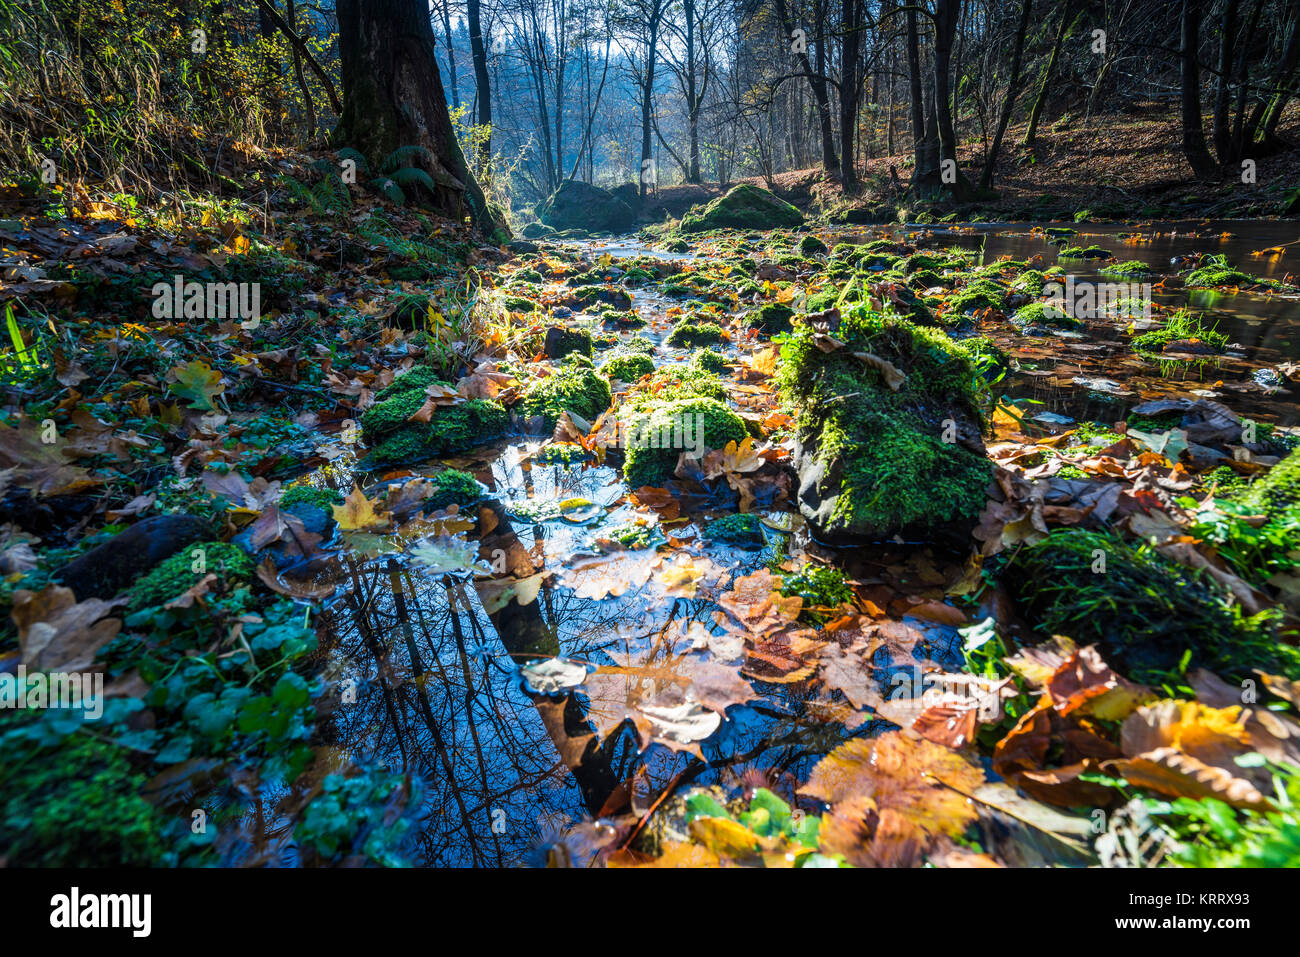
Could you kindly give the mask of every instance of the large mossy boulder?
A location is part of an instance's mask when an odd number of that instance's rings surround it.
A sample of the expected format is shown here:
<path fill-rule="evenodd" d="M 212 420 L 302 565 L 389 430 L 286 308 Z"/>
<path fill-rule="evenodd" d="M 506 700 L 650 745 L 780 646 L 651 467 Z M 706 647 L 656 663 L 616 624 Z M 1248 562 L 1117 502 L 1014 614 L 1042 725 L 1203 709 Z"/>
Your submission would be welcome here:
<path fill-rule="evenodd" d="M 629 230 L 635 225 L 636 215 L 634 209 L 621 199 L 606 190 L 575 180 L 565 180 L 552 195 L 535 207 L 535 212 L 544 225 L 558 231 L 574 229 L 617 232 Z"/>
<path fill-rule="evenodd" d="M 977 375 L 970 352 L 937 329 L 919 327 L 893 314 L 872 312 L 865 305 L 852 308 L 841 320 L 833 310 L 818 323 L 799 324 L 781 351 L 780 387 L 783 398 L 798 410 L 795 455 L 800 510 L 820 539 L 837 545 L 893 538 L 942 542 L 968 534 L 984 504 L 992 471 L 981 440 L 981 418 L 973 388 Z"/>
<path fill-rule="evenodd" d="M 430 384 L 454 390 L 454 386 L 440 379 L 434 369 L 417 365 L 378 394 L 378 402 L 361 416 L 362 437 L 372 446 L 367 459 L 374 464 L 407 464 L 471 447 L 503 434 L 508 422 L 508 415 L 502 405 L 494 400 L 472 399 L 450 405 L 438 405 L 425 423 L 410 418 L 424 406 Z"/>
<path fill-rule="evenodd" d="M 764 189 L 748 184 L 740 184 L 702 207 L 697 207 L 683 216 L 680 225 L 681 233 L 693 233 L 722 228 L 755 229 L 789 228 L 803 224 L 804 218 L 797 208 Z"/>

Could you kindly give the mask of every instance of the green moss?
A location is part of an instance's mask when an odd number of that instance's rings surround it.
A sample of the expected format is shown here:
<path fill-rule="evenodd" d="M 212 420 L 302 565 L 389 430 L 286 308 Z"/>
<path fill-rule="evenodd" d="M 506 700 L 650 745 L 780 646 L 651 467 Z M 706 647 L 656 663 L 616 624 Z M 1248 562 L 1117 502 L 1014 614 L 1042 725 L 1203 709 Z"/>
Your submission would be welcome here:
<path fill-rule="evenodd" d="M 451 387 L 449 383 L 444 381 L 437 370 L 429 366 L 423 365 L 416 365 L 403 374 L 397 376 L 392 383 L 376 394 L 376 404 L 382 403 L 387 400 L 406 393 L 415 392 L 422 394 L 429 385 L 436 383 Z"/>
<path fill-rule="evenodd" d="M 612 355 L 601 367 L 601 373 L 611 379 L 616 379 L 626 382 L 633 382 L 654 371 L 654 362 L 649 356 L 638 353 Z"/>
<path fill-rule="evenodd" d="M 729 441 L 740 442 L 749 434 L 743 420 L 718 400 L 705 398 L 688 398 L 660 405 L 647 412 L 631 416 L 628 424 L 630 435 L 647 434 L 656 438 L 685 432 L 694 438 L 698 422 L 703 424 L 703 445 L 710 449 L 722 449 Z M 633 489 L 648 485 L 658 486 L 671 477 L 683 448 L 647 448 L 633 447 L 626 450 L 624 461 L 624 477 Z"/>
<path fill-rule="evenodd" d="M 971 353 L 939 331 L 858 306 L 844 316 L 837 334 L 847 347 L 827 354 L 814 343 L 811 331 L 799 326 L 782 349 L 778 383 L 782 398 L 798 410 L 797 435 L 816 481 L 801 489 L 801 508 L 829 536 L 884 538 L 904 529 L 923 534 L 973 519 L 983 507 L 991 469 L 986 458 L 953 441 L 944 441 L 947 422 L 981 422 L 974 389 L 981 378 Z M 889 388 L 878 369 L 853 356 L 856 351 L 880 357 L 907 374 L 897 392 Z"/>
<path fill-rule="evenodd" d="M 962 314 L 972 309 L 991 308 L 1001 310 L 1005 307 L 1006 289 L 999 284 L 989 279 L 977 279 L 963 285 L 948 301 L 951 313 Z"/>
<path fill-rule="evenodd" d="M 1106 276 L 1114 278 L 1127 279 L 1150 276 L 1153 272 L 1152 268 L 1146 263 L 1139 261 L 1125 261 L 1106 265 L 1099 270 L 1100 274 Z"/>
<path fill-rule="evenodd" d="M 751 513 L 736 513 L 711 521 L 702 529 L 702 537 L 707 541 L 743 547 L 763 547 L 766 543 L 766 538 L 760 521 L 757 516 Z"/>
<path fill-rule="evenodd" d="M 644 335 L 636 334 L 621 346 L 623 352 L 634 352 L 649 355 L 654 353 L 655 349 L 655 343 Z"/>
<path fill-rule="evenodd" d="M 438 407 L 428 423 L 407 422 L 403 418 L 397 427 L 370 433 L 377 437 L 367 457 L 374 464 L 407 464 L 469 448 L 497 437 L 505 431 L 509 418 L 503 406 L 494 400 L 472 399 L 456 405 Z M 407 417 L 423 403 L 422 393 L 415 393 L 413 397 L 422 400 L 407 412 Z M 410 404 L 410 398 L 403 396 L 389 401 Z M 391 411 L 390 420 L 397 418 L 402 410 Z M 366 428 L 366 419 L 363 415 L 363 433 Z M 378 406 L 368 411 L 367 415 L 378 410 Z"/>
<path fill-rule="evenodd" d="M 434 493 L 426 500 L 425 505 L 438 509 L 444 509 L 454 503 L 464 509 L 474 505 L 484 497 L 483 487 L 472 474 L 454 469 L 447 469 L 433 477 L 432 482 L 435 488 Z"/>
<path fill-rule="evenodd" d="M 563 465 L 567 466 L 586 461 L 592 458 L 591 453 L 579 444 L 567 442 L 553 442 L 537 452 L 534 459 L 542 464 Z"/>
<path fill-rule="evenodd" d="M 793 206 L 760 187 L 742 183 L 734 187 L 726 194 L 713 200 L 701 208 L 697 208 L 682 217 L 679 227 L 680 233 L 687 234 L 722 228 L 749 229 L 766 229 L 796 226 L 803 222 L 803 215 Z"/>
<path fill-rule="evenodd" d="M 1285 511 L 1300 511 L 1300 448 L 1293 451 L 1261 478 L 1254 482 L 1244 500 L 1247 505 L 1258 509 L 1273 518 Z"/>
<path fill-rule="evenodd" d="M 1054 326 L 1060 328 L 1072 328 L 1081 326 L 1082 322 L 1078 319 L 1068 315 L 1061 309 L 1045 303 L 1036 302 L 1027 304 L 1017 310 L 1012 319 L 1013 323 L 1020 326 L 1039 325 Z"/>
<path fill-rule="evenodd" d="M 1013 291 L 1026 293 L 1032 295 L 1040 295 L 1046 282 L 1045 274 L 1041 270 L 1031 269 L 1020 274 L 1014 281 L 1011 287 Z"/>
<path fill-rule="evenodd" d="M 835 568 L 816 565 L 806 565 L 798 574 L 784 575 L 781 593 L 787 597 L 799 596 L 803 599 L 805 608 L 800 617 L 819 624 L 827 620 L 825 615 L 809 610 L 809 605 L 821 608 L 832 608 L 844 603 L 854 601 L 854 592 L 846 581 L 843 572 Z"/>
<path fill-rule="evenodd" d="M 1077 246 L 1063 246 L 1058 253 L 1058 258 L 1070 260 L 1103 259 L 1109 259 L 1113 257 L 1110 251 L 1097 245 L 1087 247 Z"/>
<path fill-rule="evenodd" d="M 539 304 L 531 299 L 522 296 L 506 294 L 501 297 L 501 305 L 507 310 L 513 312 L 530 312 L 539 310 L 541 308 Z"/>
<path fill-rule="evenodd" d="M 129 610 L 133 612 L 148 607 L 162 605 L 186 592 L 208 574 L 215 573 L 225 582 L 251 579 L 254 571 L 253 562 L 243 550 L 234 545 L 217 541 L 194 543 L 160 563 L 128 589 Z"/>
<path fill-rule="evenodd" d="M 1160 683 L 1187 658 L 1189 668 L 1206 667 L 1230 681 L 1248 677 L 1254 668 L 1295 678 L 1300 672 L 1300 650 L 1279 643 L 1261 619 L 1244 619 L 1228 593 L 1212 579 L 1166 560 L 1147 547 L 1133 548 L 1121 541 L 1099 533 L 1073 529 L 1055 531 L 1039 543 L 1019 550 L 1007 563 L 1002 578 L 1024 615 L 1044 635 L 1067 635 L 1080 645 L 1097 644 L 1106 662 L 1138 681 Z"/>
<path fill-rule="evenodd" d="M 573 354 L 579 354 L 590 358 L 593 353 L 592 334 L 584 329 L 560 327 L 556 326 L 548 330 L 546 337 L 546 347 L 548 356 L 553 359 L 560 359 Z"/>
<path fill-rule="evenodd" d="M 280 509 L 287 509 L 294 505 L 303 504 L 309 504 L 330 514 L 332 506 L 341 505 L 345 497 L 337 490 L 330 488 L 318 487 L 310 485 L 298 485 L 288 490 L 278 502 Z"/>
<path fill-rule="evenodd" d="M 658 369 L 649 381 L 638 388 L 637 393 L 629 400 L 629 410 L 640 410 L 655 405 L 690 398 L 709 398 L 725 402 L 729 394 L 727 384 L 716 375 L 697 366 L 675 365 Z"/>
<path fill-rule="evenodd" d="M 646 325 L 646 321 L 640 317 L 635 310 L 606 310 L 601 313 L 601 319 L 604 324 L 624 328 L 637 328 Z"/>
<path fill-rule="evenodd" d="M 165 857 L 168 847 L 164 832 L 165 820 L 143 796 L 148 778 L 132 769 L 126 749 L 88 736 L 75 736 L 58 747 L 25 757 L 9 754 L 0 773 L 0 842 L 10 867 L 114 868 L 154 866 Z"/>
<path fill-rule="evenodd" d="M 607 380 L 592 369 L 573 366 L 532 382 L 524 393 L 520 406 L 524 417 L 542 416 L 548 430 L 553 428 L 560 414 L 567 409 L 591 423 L 610 406 L 613 397 Z"/>
<path fill-rule="evenodd" d="M 788 332 L 792 327 L 791 320 L 795 311 L 788 306 L 781 303 L 768 303 L 749 313 L 747 319 L 750 325 L 768 335 L 772 335 L 782 332 Z"/>
<path fill-rule="evenodd" d="M 697 322 L 687 319 L 683 319 L 676 324 L 666 340 L 668 346 L 691 348 L 699 345 L 712 344 L 722 341 L 724 337 L 722 328 L 713 322 Z"/>
<path fill-rule="evenodd" d="M 828 248 L 824 242 L 815 236 L 810 235 L 803 237 L 799 244 L 799 250 L 801 254 L 807 257 L 821 255 L 827 252 Z"/>
<path fill-rule="evenodd" d="M 719 351 L 708 349 L 701 349 L 693 356 L 691 364 L 695 369 L 712 374 L 721 374 L 731 366 L 728 360 Z"/>
<path fill-rule="evenodd" d="M 617 526 L 603 533 L 603 537 L 620 544 L 629 549 L 642 549 L 654 547 L 662 539 L 662 535 L 656 533 L 655 527 L 634 523 Z"/>

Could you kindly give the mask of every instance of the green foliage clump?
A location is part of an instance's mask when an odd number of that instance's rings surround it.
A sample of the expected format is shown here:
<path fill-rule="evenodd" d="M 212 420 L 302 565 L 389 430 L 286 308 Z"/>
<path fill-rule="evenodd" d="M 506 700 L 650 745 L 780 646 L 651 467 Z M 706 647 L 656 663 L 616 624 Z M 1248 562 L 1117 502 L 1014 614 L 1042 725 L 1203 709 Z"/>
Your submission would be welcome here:
<path fill-rule="evenodd" d="M 665 341 L 669 346 L 691 348 L 699 345 L 712 344 L 722 341 L 724 337 L 723 331 L 720 326 L 712 322 L 697 322 L 687 319 L 683 319 L 676 324 Z"/>
<path fill-rule="evenodd" d="M 1072 529 L 1055 531 L 1043 540 L 1016 553 L 1005 565 L 1003 580 L 1025 616 L 1045 635 L 1058 634 L 1070 637 L 1080 645 L 1097 644 L 1108 663 L 1136 680 L 1155 684 L 1186 667 L 1206 667 L 1232 681 L 1249 676 L 1252 668 L 1300 677 L 1300 650 L 1279 643 L 1270 631 L 1267 614 L 1245 618 L 1227 591 L 1208 577 L 1167 560 L 1146 546 L 1135 548 L 1101 533 Z"/>
<path fill-rule="evenodd" d="M 1129 279 L 1148 276 L 1153 273 L 1153 269 L 1147 264 L 1141 261 L 1131 260 L 1127 261 L 1112 263 L 1102 267 L 1099 271 L 1101 275 L 1107 276 L 1112 278 Z"/>
<path fill-rule="evenodd" d="M 478 503 L 484 496 L 483 487 L 472 474 L 456 469 L 446 469 L 433 477 L 432 483 L 435 487 L 433 494 L 426 500 L 425 505 L 438 509 L 444 509 L 455 503 L 463 509 Z"/>
<path fill-rule="evenodd" d="M 708 349 L 701 349 L 693 356 L 691 364 L 695 369 L 712 374 L 720 374 L 729 368 L 730 364 L 724 355 L 716 350 Z"/>
<path fill-rule="evenodd" d="M 674 365 L 658 369 L 648 381 L 638 385 L 636 393 L 631 399 L 629 409 L 640 410 L 659 404 L 690 398 L 708 398 L 723 402 L 728 398 L 727 384 L 716 375 L 692 363 L 691 365 Z"/>
<path fill-rule="evenodd" d="M 601 367 L 601 373 L 611 379 L 616 379 L 626 382 L 633 382 L 654 371 L 654 362 L 649 356 L 639 353 L 612 355 Z"/>
<path fill-rule="evenodd" d="M 418 780 L 395 773 L 371 768 L 350 776 L 331 774 L 322 782 L 322 793 L 309 804 L 294 828 L 294 836 L 310 865 L 334 861 L 367 860 L 386 867 L 398 867 L 408 865 L 400 850 L 415 827 L 414 817 L 420 802 L 421 791 Z"/>
<path fill-rule="evenodd" d="M 616 326 L 622 328 L 636 328 L 646 325 L 646 321 L 634 310 L 603 310 L 600 317 L 603 323 L 608 326 Z"/>
<path fill-rule="evenodd" d="M 783 303 L 768 303 L 749 313 L 747 319 L 750 325 L 768 335 L 772 335 L 782 332 L 788 332 L 792 327 L 791 320 L 795 311 Z"/>
<path fill-rule="evenodd" d="M 406 372 L 396 377 L 391 383 L 376 394 L 376 406 L 392 398 L 414 392 L 422 395 L 428 386 L 434 384 L 449 385 L 442 378 L 438 370 L 429 365 L 415 365 Z"/>
<path fill-rule="evenodd" d="M 1237 809 L 1215 798 L 1179 798 L 1171 802 L 1149 799 L 1145 803 L 1152 820 L 1162 825 L 1180 845 L 1173 857 L 1174 862 L 1189 867 L 1236 868 L 1248 867 L 1281 868 L 1300 867 L 1300 767 L 1280 764 L 1273 775 L 1274 793 L 1270 809 Z"/>
<path fill-rule="evenodd" d="M 160 563 L 147 574 L 135 582 L 128 591 L 129 609 L 135 611 L 147 607 L 161 605 L 181 595 L 196 584 L 207 574 L 217 573 L 225 583 L 251 579 L 254 571 L 253 562 L 245 552 L 237 546 L 219 541 L 208 541 L 188 546 Z"/>
<path fill-rule="evenodd" d="M 343 504 L 344 496 L 340 492 L 332 488 L 320 487 L 306 484 L 295 486 L 287 491 L 278 502 L 278 506 L 283 510 L 299 504 L 308 504 L 324 511 L 327 515 L 332 513 L 332 506 Z"/>
<path fill-rule="evenodd" d="M 854 594 L 841 570 L 827 566 L 806 565 L 799 573 L 784 576 L 781 592 L 786 597 L 800 596 L 805 606 L 800 616 L 819 624 L 826 620 L 826 616 L 810 608 L 833 608 L 843 603 L 854 601 Z"/>
<path fill-rule="evenodd" d="M 621 346 L 622 351 L 631 353 L 634 352 L 649 355 L 653 354 L 655 350 L 655 346 L 654 342 L 644 335 L 638 334 L 633 336 Z"/>
<path fill-rule="evenodd" d="M 758 516 L 751 513 L 735 513 L 709 522 L 702 530 L 702 537 L 708 541 L 747 547 L 761 547 L 767 542 Z"/>
<path fill-rule="evenodd" d="M 0 846 L 4 846 L 8 867 L 143 867 L 157 864 L 167 850 L 163 819 L 143 795 L 147 778 L 132 768 L 125 748 L 87 736 L 74 736 L 61 746 L 23 755 L 9 754 L 0 770 Z"/>
<path fill-rule="evenodd" d="M 1293 451 L 1261 478 L 1255 481 L 1245 499 L 1245 504 L 1271 517 L 1279 517 L 1285 513 L 1300 511 L 1300 449 Z"/>
<path fill-rule="evenodd" d="M 687 434 L 697 442 L 696 427 L 703 422 L 703 445 L 710 449 L 722 449 L 730 442 L 741 442 L 749 434 L 743 420 L 718 400 L 698 397 L 678 400 L 657 405 L 650 411 L 632 415 L 628 424 L 630 435 L 646 434 L 661 442 L 665 436 Z M 682 448 L 634 447 L 626 450 L 624 461 L 624 477 L 631 487 L 660 486 L 675 470 Z"/>
<path fill-rule="evenodd" d="M 1062 328 L 1072 328 L 1082 325 L 1080 320 L 1067 314 L 1061 309 L 1049 303 L 1034 302 L 1024 305 L 1017 310 L 1012 319 L 1013 323 L 1019 326 L 1044 325 L 1054 326 Z"/>
<path fill-rule="evenodd" d="M 615 527 L 603 533 L 603 537 L 631 549 L 643 549 L 652 547 L 663 540 L 663 536 L 652 526 L 636 523 L 631 523 Z"/>
<path fill-rule="evenodd" d="M 580 444 L 569 442 L 553 442 L 538 451 L 534 457 L 536 461 L 545 464 L 568 466 L 577 463 L 586 461 L 592 458 L 591 453 Z"/>
<path fill-rule="evenodd" d="M 885 538 L 900 531 L 931 532 L 954 523 L 972 521 L 985 504 L 990 468 L 986 458 L 958 443 L 944 440 L 945 421 L 981 422 L 976 393 L 983 380 L 972 353 L 940 332 L 858 306 L 843 316 L 837 336 L 847 347 L 827 353 L 817 347 L 811 330 L 799 326 L 782 348 L 778 384 L 783 400 L 798 410 L 796 436 L 803 446 L 808 468 L 818 470 L 819 480 L 801 491 L 801 508 L 823 532 L 835 536 Z M 897 391 L 890 389 L 879 368 L 856 357 L 854 353 L 872 354 L 907 372 Z"/>
<path fill-rule="evenodd" d="M 802 238 L 799 244 L 799 251 L 803 256 L 810 257 L 824 254 L 828 251 L 828 247 L 822 240 L 815 236 L 810 235 Z"/>
<path fill-rule="evenodd" d="M 1017 292 L 1021 292 L 1033 295 L 1040 295 L 1047 280 L 1043 272 L 1036 269 L 1030 269 L 1023 272 L 1012 282 L 1011 289 Z"/>
<path fill-rule="evenodd" d="M 1258 281 L 1254 277 L 1228 266 L 1225 255 L 1220 254 L 1206 256 L 1200 267 L 1191 271 L 1184 280 L 1184 285 L 1188 287 L 1216 287 L 1252 284 Z"/>
<path fill-rule="evenodd" d="M 1182 309 L 1171 315 L 1163 328 L 1147 332 L 1132 339 L 1131 346 L 1137 354 L 1148 357 L 1161 357 L 1166 346 L 1171 343 L 1193 343 L 1214 354 L 1222 353 L 1228 345 L 1228 337 L 1213 327 L 1207 327 L 1202 316 Z"/>
<path fill-rule="evenodd" d="M 548 430 L 553 428 L 561 413 L 568 410 L 591 423 L 610 406 L 612 395 L 608 380 L 592 369 L 571 365 L 552 375 L 534 380 L 525 391 L 520 405 L 523 415 L 528 418 L 541 416 Z"/>

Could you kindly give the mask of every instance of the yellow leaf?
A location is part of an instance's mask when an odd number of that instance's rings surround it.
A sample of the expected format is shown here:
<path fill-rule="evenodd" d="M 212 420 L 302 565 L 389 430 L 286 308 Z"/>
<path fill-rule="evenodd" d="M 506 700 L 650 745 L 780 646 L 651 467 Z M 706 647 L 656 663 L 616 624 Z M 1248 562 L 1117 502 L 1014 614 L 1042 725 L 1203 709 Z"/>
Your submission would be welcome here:
<path fill-rule="evenodd" d="M 354 486 L 353 492 L 345 500 L 343 506 L 332 506 L 333 516 L 342 530 L 354 530 L 387 525 L 391 522 L 391 514 L 387 512 L 376 512 L 374 501 L 367 498 L 358 486 Z"/>

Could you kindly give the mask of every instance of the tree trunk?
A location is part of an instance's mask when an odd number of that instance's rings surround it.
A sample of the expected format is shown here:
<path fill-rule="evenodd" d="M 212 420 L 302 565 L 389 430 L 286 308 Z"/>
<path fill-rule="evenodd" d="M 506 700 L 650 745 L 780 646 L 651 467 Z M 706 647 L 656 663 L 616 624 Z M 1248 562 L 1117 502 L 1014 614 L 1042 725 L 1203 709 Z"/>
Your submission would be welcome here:
<path fill-rule="evenodd" d="M 842 28 L 845 32 L 841 53 L 840 120 L 841 138 L 841 169 L 843 186 L 846 192 L 852 191 L 858 183 L 855 161 L 855 140 L 860 97 L 858 72 L 861 41 L 862 0 L 842 0 Z"/>
<path fill-rule="evenodd" d="M 641 144 L 641 166 L 639 190 L 640 203 L 644 206 L 647 189 L 647 172 L 653 159 L 652 148 L 652 116 L 655 70 L 658 48 L 658 38 L 663 12 L 663 4 L 658 0 L 653 0 L 653 5 L 647 25 L 647 59 L 644 79 L 641 84 L 642 99 L 641 106 L 642 139 Z"/>
<path fill-rule="evenodd" d="M 997 160 L 1003 138 L 1013 112 L 1019 90 L 1019 80 L 1024 46 L 1034 0 L 1022 0 L 1021 15 L 1017 28 L 1008 85 L 998 122 L 981 177 L 980 186 L 983 190 L 991 188 Z"/>
<path fill-rule="evenodd" d="M 457 78 L 454 47 L 451 28 L 450 11 L 451 0 L 441 0 L 439 5 L 442 18 L 447 54 L 452 108 L 457 109 L 460 105 L 460 98 L 457 86 Z"/>
<path fill-rule="evenodd" d="M 805 50 L 797 53 L 798 61 L 809 81 L 817 107 L 821 136 L 823 169 L 827 174 L 838 175 L 840 171 L 840 161 L 835 149 L 830 104 L 824 69 L 825 50 L 824 27 L 819 24 L 818 38 L 817 65 L 815 70 Z M 792 35 L 794 27 L 789 15 L 786 0 L 775 0 L 779 20 L 787 42 Z"/>
<path fill-rule="evenodd" d="M 1220 165 L 1225 167 L 1233 158 L 1229 112 L 1232 59 L 1237 27 L 1238 0 L 1225 0 L 1220 26 L 1220 39 L 1218 55 L 1218 73 L 1213 118 L 1213 133 L 1216 155 Z"/>
<path fill-rule="evenodd" d="M 969 194 L 969 183 L 957 168 L 956 138 L 952 115 L 950 85 L 950 72 L 952 49 L 961 8 L 961 0 L 938 0 L 935 17 L 936 31 L 934 73 L 934 98 L 938 131 L 941 163 L 945 165 L 951 164 L 954 177 L 952 182 L 942 184 L 949 187 L 955 198 L 962 199 Z"/>
<path fill-rule="evenodd" d="M 1217 174 L 1217 166 L 1208 151 L 1202 126 L 1198 55 L 1200 21 L 1202 0 L 1182 0 L 1180 63 L 1182 136 L 1184 153 L 1197 179 L 1211 179 Z"/>
<path fill-rule="evenodd" d="M 1022 140 L 1022 145 L 1031 145 L 1036 137 L 1037 129 L 1050 84 L 1070 20 L 1069 2 L 1063 3 L 1061 18 L 1056 37 L 1046 66 L 1042 74 L 1034 102 L 1032 106 L 1025 134 Z"/>
<path fill-rule="evenodd" d="M 483 38 L 481 22 L 480 0 L 467 0 L 467 20 L 475 78 L 477 111 L 476 125 L 486 128 L 486 132 L 479 138 L 479 169 L 488 169 L 491 152 L 490 143 L 490 134 L 492 119 L 490 85 L 485 46 Z"/>
<path fill-rule="evenodd" d="M 926 131 L 919 45 L 919 36 L 915 5 L 909 4 L 906 11 L 907 35 L 907 50 L 909 74 L 911 121 L 913 140 L 914 164 L 913 180 L 914 186 L 932 185 L 932 178 L 936 173 L 929 161 L 930 152 Z"/>
<path fill-rule="evenodd" d="M 411 164 L 425 171 L 436 185 L 428 203 L 438 212 L 456 219 L 468 214 L 479 228 L 490 234 L 503 227 L 490 212 L 483 194 L 467 167 L 453 131 L 435 56 L 434 38 L 426 0 L 338 0 L 341 78 L 343 83 L 343 112 L 335 132 L 335 142 L 359 150 L 375 170 L 381 167 L 386 156 L 402 146 L 424 147 Z"/>

